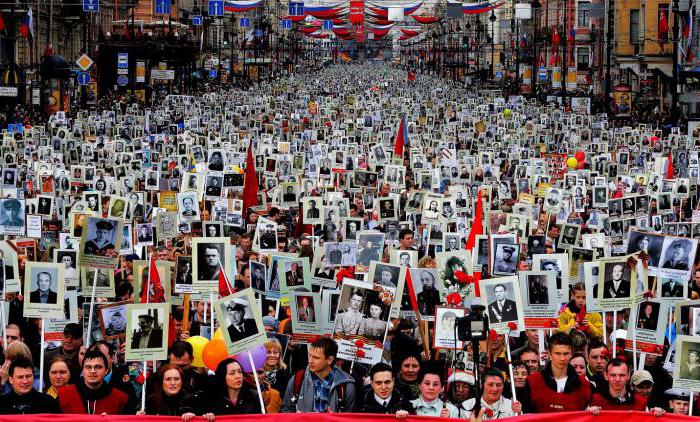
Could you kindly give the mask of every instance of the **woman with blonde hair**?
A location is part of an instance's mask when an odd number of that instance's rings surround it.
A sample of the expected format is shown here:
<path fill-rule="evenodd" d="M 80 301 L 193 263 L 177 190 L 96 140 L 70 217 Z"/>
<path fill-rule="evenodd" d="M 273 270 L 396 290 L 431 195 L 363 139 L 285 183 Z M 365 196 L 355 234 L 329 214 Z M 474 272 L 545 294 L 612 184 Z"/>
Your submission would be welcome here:
<path fill-rule="evenodd" d="M 0 366 L 0 383 L 2 387 L 1 391 L 3 395 L 12 391 L 12 387 L 8 381 L 9 379 L 9 370 L 10 364 L 14 361 L 20 361 L 33 362 L 32 354 L 28 346 L 24 343 L 20 341 L 14 341 L 8 345 L 5 351 L 5 360 L 2 366 Z M 34 367 L 34 389 L 38 391 L 43 391 L 43 389 L 39 382 L 38 368 Z"/>
<path fill-rule="evenodd" d="M 288 382 L 290 378 L 290 374 L 285 363 L 283 361 L 283 350 L 282 345 L 279 340 L 275 338 L 272 338 L 267 340 L 264 344 L 266 351 L 266 359 L 262 368 L 264 372 L 266 382 L 270 384 L 271 388 L 276 389 L 283 398 L 284 396 Z"/>

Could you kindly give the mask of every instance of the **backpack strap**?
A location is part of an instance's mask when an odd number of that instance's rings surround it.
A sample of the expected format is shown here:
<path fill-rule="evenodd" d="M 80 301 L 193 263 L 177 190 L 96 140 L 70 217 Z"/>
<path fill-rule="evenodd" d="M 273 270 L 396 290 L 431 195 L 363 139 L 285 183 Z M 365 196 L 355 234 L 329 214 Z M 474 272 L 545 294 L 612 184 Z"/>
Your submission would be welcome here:
<path fill-rule="evenodd" d="M 336 412 L 344 412 L 345 410 L 345 399 L 346 383 L 343 383 L 337 386 L 337 398 L 338 396 Z"/>

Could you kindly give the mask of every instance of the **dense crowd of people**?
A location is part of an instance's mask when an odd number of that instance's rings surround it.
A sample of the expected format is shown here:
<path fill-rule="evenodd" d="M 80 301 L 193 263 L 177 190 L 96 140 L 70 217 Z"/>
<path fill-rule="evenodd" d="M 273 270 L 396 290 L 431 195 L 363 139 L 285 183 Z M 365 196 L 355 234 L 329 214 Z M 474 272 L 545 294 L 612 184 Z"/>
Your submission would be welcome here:
<path fill-rule="evenodd" d="M 98 415 L 141 414 L 213 419 L 221 415 L 306 412 L 333 412 L 431 416 L 484 421 L 532 413 L 621 410 L 653 413 L 698 414 L 694 382 L 700 382 L 700 351 L 688 337 L 700 331 L 700 269 L 695 256 L 700 229 L 696 223 L 699 138 L 673 131 L 667 136 L 649 127 L 609 129 L 606 116 L 573 114 L 518 97 L 508 98 L 424 75 L 409 81 L 400 69 L 384 63 L 339 65 L 241 89 L 218 89 L 198 97 L 169 97 L 151 110 L 114 102 L 93 116 L 63 115 L 46 122 L 25 118 L 31 129 L 9 134 L 3 169 L 16 170 L 16 178 L 2 184 L 3 201 L 21 200 L 23 210 L 2 201 L 3 319 L 0 414 L 64 413 Z M 454 336 L 465 315 L 479 315 L 480 306 L 492 329 L 474 341 Z M 146 306 L 163 299 L 168 315 L 151 312 L 128 318 L 119 311 L 93 317 L 113 305 Z M 227 356 L 205 364 L 195 337 L 213 342 L 220 330 Z M 262 357 L 251 369 L 247 354 L 254 345 L 238 348 L 260 326 Z M 166 359 L 126 358 L 141 349 L 157 349 L 163 343 Z M 32 310 L 64 306 L 65 318 L 40 318 Z M 30 233 L 29 217 L 41 214 L 39 236 Z M 203 280 L 216 282 L 203 291 L 181 289 Z M 632 205 L 621 202 L 619 219 L 607 202 L 632 198 Z M 649 332 L 646 349 L 637 349 L 637 331 Z M 176 232 L 165 237 L 167 215 L 172 216 Z M 543 309 L 546 326 L 528 311 Z M 225 248 L 203 242 L 225 238 Z M 161 275 L 155 266 L 170 262 Z M 569 162 L 579 150 L 586 157 Z M 593 275 L 587 265 L 600 262 Z"/>

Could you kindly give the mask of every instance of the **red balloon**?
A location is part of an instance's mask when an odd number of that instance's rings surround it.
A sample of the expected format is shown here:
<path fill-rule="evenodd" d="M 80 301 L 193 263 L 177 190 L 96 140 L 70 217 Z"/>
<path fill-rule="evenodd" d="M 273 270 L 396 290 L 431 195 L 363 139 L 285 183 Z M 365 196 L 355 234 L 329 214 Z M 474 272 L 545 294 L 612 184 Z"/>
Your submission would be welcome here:
<path fill-rule="evenodd" d="M 229 357 L 224 340 L 220 339 L 214 339 L 209 342 L 204 348 L 202 354 L 202 358 L 207 368 L 213 371 L 215 371 L 219 363 L 223 360 Z"/>
<path fill-rule="evenodd" d="M 582 151 L 580 150 L 575 153 L 575 157 L 579 163 L 581 163 L 583 162 L 585 158 L 585 153 Z"/>

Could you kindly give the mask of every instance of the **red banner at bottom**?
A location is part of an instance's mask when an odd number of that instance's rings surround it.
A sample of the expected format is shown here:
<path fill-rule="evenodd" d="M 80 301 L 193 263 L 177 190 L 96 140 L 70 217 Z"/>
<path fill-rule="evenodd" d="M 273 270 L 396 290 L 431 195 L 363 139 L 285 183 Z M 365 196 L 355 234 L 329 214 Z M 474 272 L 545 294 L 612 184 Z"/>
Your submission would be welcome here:
<path fill-rule="evenodd" d="M 697 420 L 697 417 L 684 416 L 668 414 L 661 417 L 654 417 L 651 413 L 639 412 L 604 411 L 598 416 L 594 416 L 587 412 L 554 413 L 546 414 L 531 414 L 504 419 L 509 422 L 560 422 L 564 419 L 568 422 L 619 422 L 623 420 L 633 420 L 637 422 L 669 422 Z M 223 416 L 216 416 L 216 422 L 272 422 L 277 419 L 281 419 L 286 422 L 307 422 L 311 421 L 338 422 L 369 422 L 380 421 L 389 422 L 398 420 L 392 415 L 356 414 L 341 414 L 337 413 L 315 414 L 292 413 L 286 414 Z M 40 415 L 0 415 L 0 422 L 94 422 L 98 420 L 108 420 L 100 416 L 54 414 L 44 414 Z M 109 415 L 107 419 L 111 422 L 154 422 L 181 421 L 179 417 L 155 416 L 135 416 Z M 405 422 L 435 422 L 444 421 L 444 418 L 432 417 L 413 417 L 406 418 Z M 197 417 L 192 421 L 197 422 L 204 421 L 203 417 Z"/>

